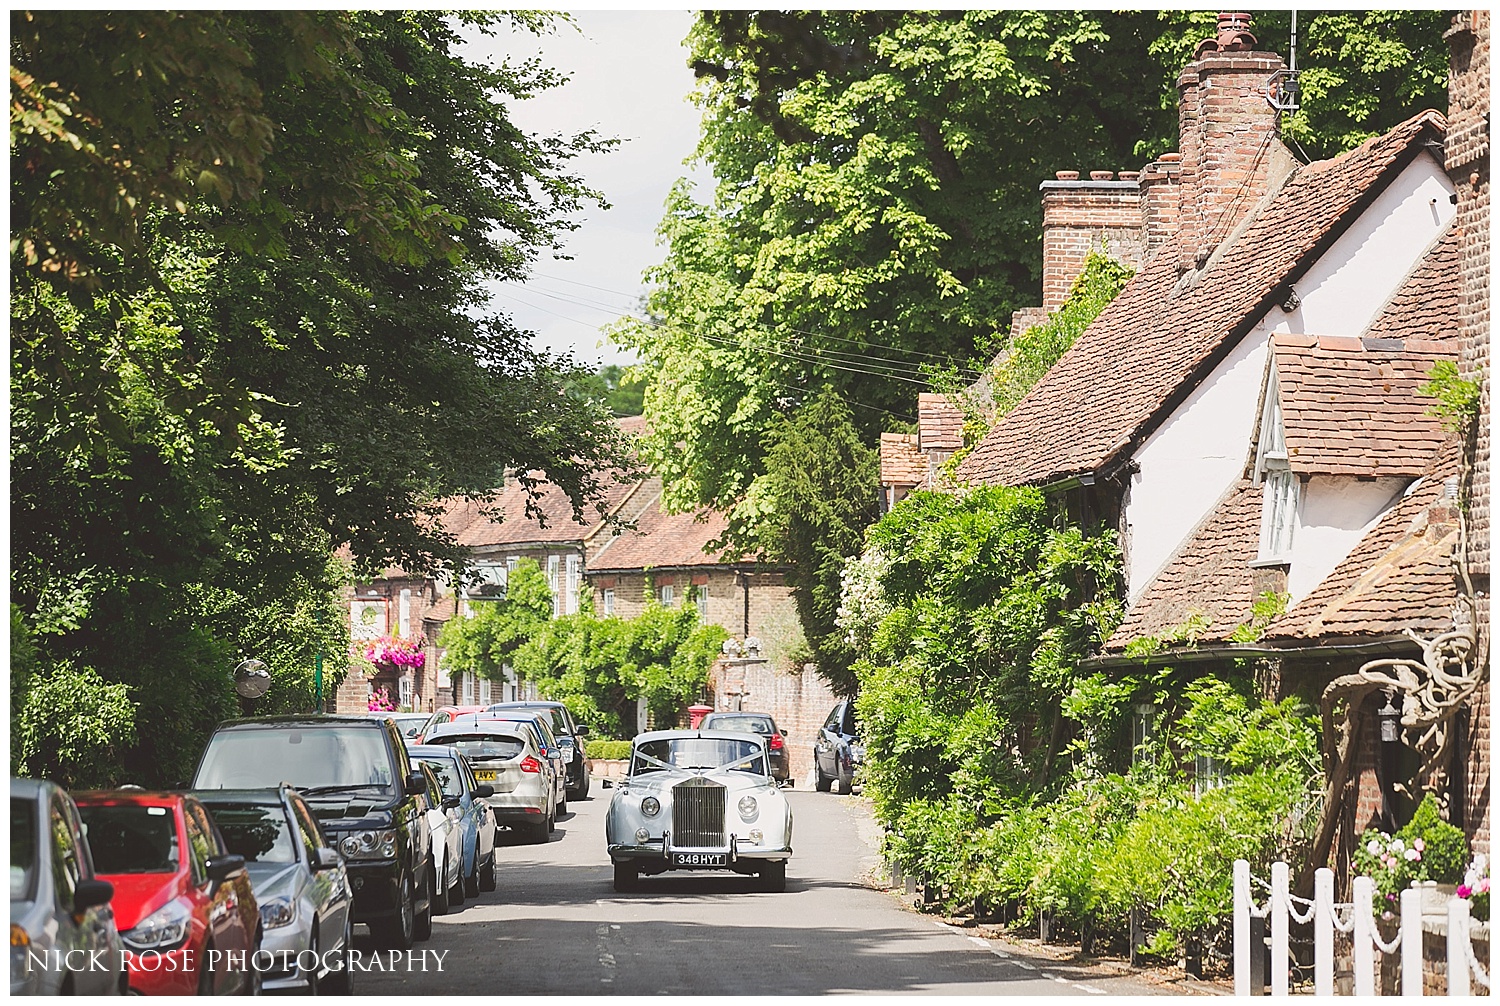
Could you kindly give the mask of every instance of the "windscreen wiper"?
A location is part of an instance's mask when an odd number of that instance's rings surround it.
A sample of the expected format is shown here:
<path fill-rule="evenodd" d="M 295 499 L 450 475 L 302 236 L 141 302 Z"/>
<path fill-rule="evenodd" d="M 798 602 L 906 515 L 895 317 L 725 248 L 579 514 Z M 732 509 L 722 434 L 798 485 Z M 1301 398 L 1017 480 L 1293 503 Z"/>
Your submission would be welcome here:
<path fill-rule="evenodd" d="M 305 796 L 355 791 L 376 788 L 384 788 L 384 784 L 376 783 L 365 783 L 367 784 L 344 785 L 328 785 L 305 788 L 299 788 L 299 792 Z"/>

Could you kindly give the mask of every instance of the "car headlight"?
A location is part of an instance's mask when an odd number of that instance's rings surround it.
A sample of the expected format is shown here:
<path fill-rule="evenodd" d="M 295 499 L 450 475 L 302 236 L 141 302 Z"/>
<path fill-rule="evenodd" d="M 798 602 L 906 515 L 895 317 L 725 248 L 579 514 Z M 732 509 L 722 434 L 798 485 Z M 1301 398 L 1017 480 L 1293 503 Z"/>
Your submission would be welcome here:
<path fill-rule="evenodd" d="M 393 830 L 351 832 L 340 841 L 340 850 L 346 859 L 386 859 L 396 856 L 397 832 Z"/>
<path fill-rule="evenodd" d="M 635 838 L 638 845 L 644 845 L 650 840 L 650 834 L 648 830 L 644 828 L 636 829 Z"/>
<path fill-rule="evenodd" d="M 738 803 L 738 811 L 743 820 L 752 820 L 757 815 L 758 809 L 758 805 L 754 796 L 746 795 L 741 798 Z"/>
<path fill-rule="evenodd" d="M 287 926 L 296 920 L 296 903 L 287 898 L 275 898 L 259 904 L 261 922 L 264 928 L 277 928 Z"/>
<path fill-rule="evenodd" d="M 144 919 L 134 927 L 122 933 L 121 938 L 126 946 L 135 951 L 167 951 L 175 949 L 185 943 L 190 933 L 191 915 L 189 908 L 179 900 L 173 900 Z"/>
<path fill-rule="evenodd" d="M 642 813 L 648 817 L 654 817 L 658 815 L 661 809 L 660 803 L 656 797 L 647 796 L 641 801 L 640 808 Z"/>

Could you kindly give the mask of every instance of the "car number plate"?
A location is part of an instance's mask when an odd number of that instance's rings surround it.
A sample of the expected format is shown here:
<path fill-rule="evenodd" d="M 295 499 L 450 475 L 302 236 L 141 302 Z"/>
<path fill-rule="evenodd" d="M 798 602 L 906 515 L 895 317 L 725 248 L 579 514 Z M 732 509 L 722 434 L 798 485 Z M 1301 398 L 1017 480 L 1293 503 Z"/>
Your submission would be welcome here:
<path fill-rule="evenodd" d="M 498 777 L 498 772 L 495 770 L 475 770 L 475 778 L 480 782 L 487 782 L 496 780 Z"/>
<path fill-rule="evenodd" d="M 672 866 L 687 867 L 721 867 L 727 865 L 727 853 L 672 853 Z"/>

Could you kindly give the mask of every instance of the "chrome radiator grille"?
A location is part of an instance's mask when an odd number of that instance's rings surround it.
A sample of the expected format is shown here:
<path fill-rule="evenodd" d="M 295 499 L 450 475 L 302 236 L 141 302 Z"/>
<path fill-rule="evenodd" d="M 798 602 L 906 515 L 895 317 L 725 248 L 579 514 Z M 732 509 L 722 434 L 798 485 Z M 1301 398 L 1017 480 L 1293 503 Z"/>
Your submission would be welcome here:
<path fill-rule="evenodd" d="M 672 790 L 673 817 L 672 846 L 680 848 L 722 848 L 725 844 L 724 823 L 725 817 L 726 789 L 721 784 L 702 778 L 693 778 L 677 785 Z"/>

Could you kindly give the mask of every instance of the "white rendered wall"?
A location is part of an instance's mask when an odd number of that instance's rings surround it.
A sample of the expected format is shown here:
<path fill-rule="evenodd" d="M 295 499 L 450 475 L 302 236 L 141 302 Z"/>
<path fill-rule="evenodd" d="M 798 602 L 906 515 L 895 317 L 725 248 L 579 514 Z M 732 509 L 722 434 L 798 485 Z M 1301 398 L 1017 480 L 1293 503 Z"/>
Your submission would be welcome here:
<path fill-rule="evenodd" d="M 1132 456 L 1140 469 L 1133 474 L 1124 512 L 1128 538 L 1127 589 L 1129 600 L 1133 602 L 1186 538 L 1245 469 L 1249 443 L 1257 413 L 1267 354 L 1268 334 L 1263 322 L 1255 327 Z"/>
<path fill-rule="evenodd" d="M 1292 606 L 1305 597 L 1343 560 L 1384 512 L 1401 497 L 1411 480 L 1399 477 L 1362 480 L 1347 476 L 1315 476 L 1302 483 L 1297 526 L 1293 536 L 1287 588 Z"/>
<path fill-rule="evenodd" d="M 1448 197 L 1454 190 L 1440 163 L 1423 151 L 1391 184 L 1294 286 L 1302 302 L 1290 315 L 1274 306 L 1233 351 L 1132 457 L 1140 469 L 1132 477 L 1124 513 L 1128 545 L 1126 569 L 1128 599 L 1133 602 L 1245 469 L 1264 374 L 1268 336 L 1272 332 L 1359 337 L 1456 212 Z M 1310 552 L 1301 562 L 1311 576 L 1342 543 L 1341 532 L 1315 523 L 1308 532 Z M 1312 581 L 1314 586 L 1352 546 L 1352 542 Z M 1369 501 L 1362 490 L 1353 490 L 1355 512 Z M 1290 577 L 1300 580 L 1295 564 Z"/>
<path fill-rule="evenodd" d="M 1457 209 L 1448 199 L 1455 191 L 1441 164 L 1425 151 L 1416 158 L 1293 287 L 1302 302 L 1289 316 L 1278 307 L 1269 312 L 1273 331 L 1318 336 L 1361 336 L 1403 279 L 1447 225 Z"/>

